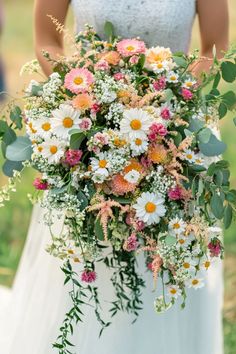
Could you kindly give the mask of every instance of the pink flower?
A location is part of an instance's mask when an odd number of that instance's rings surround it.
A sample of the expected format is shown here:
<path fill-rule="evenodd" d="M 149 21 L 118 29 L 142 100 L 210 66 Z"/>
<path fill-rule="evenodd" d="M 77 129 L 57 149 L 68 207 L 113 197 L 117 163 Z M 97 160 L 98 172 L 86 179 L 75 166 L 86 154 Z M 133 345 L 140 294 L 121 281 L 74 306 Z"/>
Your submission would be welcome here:
<path fill-rule="evenodd" d="M 152 164 L 152 162 L 147 158 L 143 156 L 141 158 L 141 163 L 144 168 L 149 168 Z"/>
<path fill-rule="evenodd" d="M 81 276 L 81 279 L 83 282 L 90 283 L 94 282 L 96 280 L 97 276 L 95 271 L 84 270 Z"/>
<path fill-rule="evenodd" d="M 137 231 L 142 231 L 145 227 L 145 223 L 141 220 L 136 220 L 136 226 L 135 224 L 136 228 Z"/>
<path fill-rule="evenodd" d="M 166 120 L 169 120 L 171 118 L 171 114 L 169 109 L 168 107 L 164 107 L 163 109 L 162 107 L 161 113 L 161 117 Z"/>
<path fill-rule="evenodd" d="M 127 251 L 129 252 L 134 251 L 136 250 L 139 244 L 137 239 L 136 234 L 132 233 L 134 234 L 130 234 L 132 235 L 128 237 L 128 238 L 124 243 L 124 244 L 123 248 Z"/>
<path fill-rule="evenodd" d="M 152 261 L 151 263 L 150 261 L 147 265 L 147 269 L 152 271 L 153 269 Z"/>
<path fill-rule="evenodd" d="M 92 106 L 91 110 L 92 114 L 95 114 L 99 112 L 101 108 L 101 107 L 98 103 L 94 103 Z"/>
<path fill-rule="evenodd" d="M 152 132 L 148 134 L 148 139 L 152 142 L 156 141 L 157 137 L 157 134 L 154 132 Z"/>
<path fill-rule="evenodd" d="M 181 187 L 177 186 L 176 187 L 169 190 L 168 193 L 168 197 L 172 200 L 178 200 L 183 199 L 183 196 Z"/>
<path fill-rule="evenodd" d="M 151 135 L 152 134 L 156 134 L 161 136 L 165 136 L 167 134 L 167 130 L 165 126 L 163 124 L 159 123 L 153 123 L 150 128 Z M 152 140 L 155 140 L 156 138 L 155 136 L 155 139 Z M 149 139 L 151 140 L 153 139 Z"/>
<path fill-rule="evenodd" d="M 81 150 L 75 150 L 69 149 L 65 154 L 65 158 L 64 162 L 70 166 L 74 166 L 79 163 L 80 159 L 81 161 L 82 154 L 83 154 Z"/>
<path fill-rule="evenodd" d="M 144 53 L 146 49 L 145 47 L 145 43 L 142 41 L 135 39 L 124 39 L 117 43 L 117 49 L 120 54 L 125 57 L 133 56 L 133 55 L 141 53 Z"/>
<path fill-rule="evenodd" d="M 92 121 L 88 118 L 83 118 L 79 124 L 80 129 L 84 131 L 89 130 L 90 130 L 90 129 L 92 125 Z"/>
<path fill-rule="evenodd" d="M 184 99 L 187 100 L 191 100 L 193 98 L 193 94 L 189 89 L 183 88 L 181 90 L 181 94 Z"/>
<path fill-rule="evenodd" d="M 221 245 L 220 241 L 215 239 L 216 240 L 212 240 L 208 245 L 208 250 L 209 248 L 210 252 L 211 257 L 218 257 L 220 255 L 221 251 Z"/>
<path fill-rule="evenodd" d="M 70 71 L 65 77 L 65 82 L 64 84 L 67 89 L 76 94 L 87 91 L 88 90 L 90 85 L 93 83 L 94 79 L 93 75 L 88 69 L 84 68 L 75 68 Z"/>
<path fill-rule="evenodd" d="M 109 70 L 109 65 L 107 61 L 105 60 L 101 60 L 97 62 L 94 67 L 95 67 L 96 70 L 106 71 Z"/>
<path fill-rule="evenodd" d="M 47 190 L 48 188 L 48 183 L 42 179 L 40 178 L 36 178 L 33 183 L 33 186 L 38 190 Z"/>
<path fill-rule="evenodd" d="M 98 143 L 102 145 L 107 145 L 109 141 L 108 136 L 106 133 L 103 133 L 99 132 L 95 134 L 93 138 L 94 139 L 94 143 Z"/>
<path fill-rule="evenodd" d="M 134 65 L 138 63 L 139 59 L 140 58 L 136 55 L 132 56 L 129 60 L 130 64 Z"/>
<path fill-rule="evenodd" d="M 124 74 L 123 74 L 119 72 L 117 73 L 116 73 L 113 75 L 114 79 L 118 81 L 124 79 Z"/>
<path fill-rule="evenodd" d="M 160 91 L 165 89 L 166 85 L 166 81 L 165 77 L 162 77 L 153 83 L 153 87 L 156 91 Z"/>

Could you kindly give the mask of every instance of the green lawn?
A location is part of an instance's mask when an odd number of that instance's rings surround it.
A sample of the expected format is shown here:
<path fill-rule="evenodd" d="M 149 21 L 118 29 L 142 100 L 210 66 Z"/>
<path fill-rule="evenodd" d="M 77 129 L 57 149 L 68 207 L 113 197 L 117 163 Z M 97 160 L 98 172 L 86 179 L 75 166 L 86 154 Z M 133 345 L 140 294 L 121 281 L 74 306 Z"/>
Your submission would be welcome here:
<path fill-rule="evenodd" d="M 25 171 L 22 182 L 19 186 L 17 191 L 5 208 L 0 210 L 0 283 L 11 286 L 24 244 L 30 217 L 31 205 L 27 198 L 27 194 L 32 190 L 32 183 L 33 177 L 31 171 Z M 8 88 L 9 93 L 13 95 L 21 89 L 23 84 L 30 78 L 20 78 L 18 73 L 21 66 L 26 62 L 34 58 L 32 32 L 32 18 L 33 0 L 5 0 L 6 20 L 4 32 L 1 47 L 1 52 L 6 64 Z M 236 236 L 236 223 L 225 233 L 226 258 L 225 259 L 225 301 L 224 320 L 225 342 L 225 354 L 236 354 Z M 230 116 L 222 122 L 222 138 L 228 145 L 228 149 L 224 157 L 230 161 L 232 174 L 231 179 L 235 188 L 236 186 L 236 158 L 235 154 L 236 148 L 236 129 L 232 121 L 232 116 Z M 230 9 L 231 23 L 230 32 L 231 42 L 236 43 L 236 5 L 235 0 L 230 0 Z M 193 42 L 192 47 L 199 47 L 197 24 L 195 24 L 193 34 Z M 5 180 L 1 172 L 0 175 L 0 185 L 4 184 Z M 19 14 L 24 17 L 19 19 Z M 72 22 L 70 17 L 70 28 Z"/>

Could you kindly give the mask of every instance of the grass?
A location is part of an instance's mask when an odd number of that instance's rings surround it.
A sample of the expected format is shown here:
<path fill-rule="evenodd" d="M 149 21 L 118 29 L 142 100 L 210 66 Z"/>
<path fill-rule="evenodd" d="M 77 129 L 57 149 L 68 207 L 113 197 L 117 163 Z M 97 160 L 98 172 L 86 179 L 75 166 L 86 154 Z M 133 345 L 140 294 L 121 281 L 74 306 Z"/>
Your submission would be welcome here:
<path fill-rule="evenodd" d="M 29 171 L 25 171 L 22 182 L 5 208 L 0 210 L 0 283 L 10 286 L 14 278 L 26 237 L 32 207 L 26 195 L 32 190 L 33 173 Z M 1 52 L 4 57 L 7 76 L 8 90 L 12 96 L 23 87 L 21 86 L 30 79 L 28 78 L 20 78 L 18 74 L 20 68 L 25 62 L 34 58 L 32 29 L 33 25 L 33 18 L 32 14 L 33 6 L 33 0 L 5 0 L 6 20 L 4 32 L 1 45 Z M 224 320 L 225 348 L 225 354 L 236 354 L 236 239 L 236 226 L 235 223 L 225 234 L 226 257 L 225 258 L 225 285 Z M 231 180 L 234 187 L 236 187 L 236 159 L 235 155 L 236 147 L 236 141 L 235 137 L 236 131 L 230 114 L 221 124 L 222 139 L 228 143 L 228 149 L 224 157 L 231 162 Z M 236 7 L 235 0 L 229 0 L 231 21 L 230 34 L 231 42 L 236 43 Z M 193 31 L 193 36 L 192 47 L 199 47 L 198 26 L 196 21 Z M 0 171 L 0 185 L 5 183 L 5 179 Z M 69 15 L 69 26 L 72 27 L 71 15 Z M 19 15 L 25 17 L 19 19 Z"/>

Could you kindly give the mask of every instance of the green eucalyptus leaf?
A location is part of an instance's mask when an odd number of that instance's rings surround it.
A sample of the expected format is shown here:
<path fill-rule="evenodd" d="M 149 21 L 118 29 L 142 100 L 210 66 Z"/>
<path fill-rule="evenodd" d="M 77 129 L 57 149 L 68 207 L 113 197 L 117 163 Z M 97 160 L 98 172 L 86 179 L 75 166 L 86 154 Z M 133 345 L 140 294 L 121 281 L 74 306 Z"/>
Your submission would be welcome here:
<path fill-rule="evenodd" d="M 83 141 L 85 138 L 85 137 L 84 133 L 80 132 L 79 133 L 75 133 L 70 136 L 70 148 L 76 150 L 80 149 L 80 146 Z"/>
<path fill-rule="evenodd" d="M 190 122 L 188 129 L 193 132 L 197 132 L 204 127 L 205 123 L 204 125 L 204 122 L 198 119 L 191 119 Z"/>
<path fill-rule="evenodd" d="M 212 163 L 211 164 L 208 168 L 207 173 L 208 176 L 213 176 L 214 173 L 216 168 L 216 164 L 214 162 Z"/>
<path fill-rule="evenodd" d="M 174 137 L 173 135 L 173 139 L 176 146 L 178 147 L 180 143 L 181 143 L 183 139 L 181 133 L 178 132 Z"/>
<path fill-rule="evenodd" d="M 187 66 L 187 62 L 185 58 L 182 56 L 177 56 L 174 54 L 173 58 L 174 62 L 178 65 L 177 66 L 185 68 Z"/>
<path fill-rule="evenodd" d="M 79 192 L 78 190 L 77 197 L 81 204 L 80 205 L 80 209 L 81 211 L 85 209 L 88 206 L 89 202 L 88 204 L 88 199 L 84 193 L 83 191 L 82 193 L 81 189 Z"/>
<path fill-rule="evenodd" d="M 100 240 L 104 240 L 105 238 L 104 233 L 102 227 L 102 226 L 99 219 L 98 218 L 95 222 L 94 226 L 94 230 L 96 237 Z"/>
<path fill-rule="evenodd" d="M 31 159 L 32 151 L 32 144 L 30 140 L 27 136 L 20 136 L 16 138 L 16 139 L 13 143 L 7 146 L 6 152 L 6 156 L 8 160 L 13 161 L 22 161 L 29 160 Z"/>
<path fill-rule="evenodd" d="M 220 71 L 219 73 L 218 71 L 215 77 L 213 82 L 213 86 L 211 86 L 215 89 L 218 87 L 221 77 Z"/>
<path fill-rule="evenodd" d="M 23 165 L 22 162 L 16 161 L 12 161 L 6 160 L 3 165 L 2 168 L 4 174 L 8 177 L 13 177 L 14 171 L 21 171 L 23 169 Z"/>
<path fill-rule="evenodd" d="M 111 42 L 112 42 L 115 36 L 114 26 L 113 25 L 110 21 L 106 21 L 104 26 L 104 30 L 105 34 L 106 35 L 108 40 Z"/>
<path fill-rule="evenodd" d="M 218 109 L 219 117 L 221 120 L 227 113 L 228 109 L 226 104 L 222 102 L 221 102 Z"/>
<path fill-rule="evenodd" d="M 222 96 L 222 102 L 226 105 L 228 109 L 232 110 L 235 107 L 236 103 L 236 95 L 233 91 L 229 91 L 227 92 L 223 95 Z"/>
<path fill-rule="evenodd" d="M 222 76 L 225 81 L 231 83 L 235 81 L 236 77 L 236 64 L 229 61 L 223 61 L 221 65 Z"/>
<path fill-rule="evenodd" d="M 214 181 L 217 186 L 221 186 L 223 182 L 223 172 L 220 170 L 218 170 L 215 172 Z"/>
<path fill-rule="evenodd" d="M 225 143 L 217 139 L 215 135 L 212 134 L 209 139 L 208 143 L 199 143 L 199 148 L 202 153 L 206 156 L 217 156 L 221 155 L 225 151 L 227 147 Z"/>
<path fill-rule="evenodd" d="M 205 128 L 199 132 L 198 135 L 199 141 L 202 143 L 207 144 L 209 141 L 212 133 L 210 129 L 209 128 Z"/>
<path fill-rule="evenodd" d="M 19 106 L 15 106 L 11 111 L 10 114 L 10 118 L 13 123 L 15 123 L 15 124 L 18 129 L 22 129 L 23 125 L 22 124 L 22 112 L 20 107 Z"/>
<path fill-rule="evenodd" d="M 12 128 L 8 127 L 7 128 L 3 136 L 3 139 L 2 139 L 6 146 L 12 143 L 16 140 L 16 136 L 17 137 L 15 132 Z"/>
<path fill-rule="evenodd" d="M 224 225 L 225 229 L 228 229 L 232 222 L 232 218 L 233 214 L 232 208 L 230 204 L 229 204 L 225 207 L 224 212 L 224 217 L 223 222 L 224 220 Z"/>
<path fill-rule="evenodd" d="M 176 244 L 176 237 L 169 235 L 167 237 L 166 235 L 165 242 L 167 246 L 171 246 L 175 244 Z"/>
<path fill-rule="evenodd" d="M 2 120 L 0 120 L 0 137 L 3 136 L 3 135 L 6 131 L 8 129 L 8 125 L 6 121 Z"/>
<path fill-rule="evenodd" d="M 213 215 L 218 219 L 222 219 L 224 212 L 223 202 L 221 197 L 216 193 L 215 192 L 211 198 L 210 204 Z"/>
<path fill-rule="evenodd" d="M 231 190 L 227 193 L 226 194 L 226 200 L 231 203 L 236 204 L 236 190 Z"/>

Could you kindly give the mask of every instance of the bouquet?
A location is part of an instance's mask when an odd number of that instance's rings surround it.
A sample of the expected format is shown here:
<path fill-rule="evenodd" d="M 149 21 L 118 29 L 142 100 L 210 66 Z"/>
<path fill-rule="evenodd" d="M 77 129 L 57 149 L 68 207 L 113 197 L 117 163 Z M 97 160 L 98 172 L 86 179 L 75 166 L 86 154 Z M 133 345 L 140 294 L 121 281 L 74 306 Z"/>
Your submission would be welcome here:
<path fill-rule="evenodd" d="M 105 27 L 108 40 L 102 40 L 92 27 L 87 26 L 84 32 L 76 35 L 74 56 L 54 60 L 45 52 L 45 56 L 52 64 L 53 72 L 47 80 L 31 81 L 24 93 L 24 109 L 11 103 L 9 118 L 6 114 L 0 122 L 0 131 L 5 161 L 3 171 L 9 178 L 9 184 L 1 190 L 0 202 L 8 199 L 23 169 L 30 166 L 41 174 L 34 181 L 36 192 L 35 200 L 41 198 L 41 204 L 45 209 L 45 223 L 50 227 L 57 222 L 57 217 L 62 219 L 63 227 L 60 234 L 52 234 L 52 240 L 46 251 L 63 261 L 62 269 L 65 274 L 65 283 L 71 282 L 73 307 L 66 315 L 57 342 L 53 345 L 62 353 L 70 353 L 70 336 L 73 332 L 73 325 L 82 319 L 81 306 L 92 302 L 102 330 L 110 324 L 102 319 L 99 292 L 103 290 L 96 287 L 96 278 L 100 276 L 96 271 L 97 262 L 103 262 L 113 270 L 112 282 L 117 298 L 111 304 L 111 318 L 119 311 L 127 311 L 137 317 L 142 307 L 142 288 L 146 284 L 136 268 L 136 259 L 143 254 L 147 270 L 153 273 L 154 289 L 158 277 L 163 295 L 156 297 L 154 307 L 157 312 L 162 312 L 170 308 L 180 296 L 184 308 L 187 288 L 199 289 L 204 286 L 205 273 L 216 259 L 223 256 L 223 249 L 220 220 L 227 229 L 231 223 L 236 203 L 236 191 L 229 187 L 229 163 L 220 157 L 227 147 L 219 138 L 218 121 L 235 107 L 236 97 L 233 91 L 220 92 L 218 86 L 221 79 L 227 82 L 234 82 L 236 74 L 236 50 L 230 49 L 220 61 L 214 56 L 212 66 L 208 74 L 203 74 L 199 82 L 190 71 L 200 60 L 198 54 L 172 53 L 170 49 L 159 46 L 148 48 L 140 38 L 126 39 L 115 37 L 112 25 L 108 22 Z M 40 70 L 36 60 L 24 66 L 23 71 L 36 72 Z M 76 263 L 83 265 L 83 270 L 78 272 Z M 26 135 L 16 133 L 26 128 Z"/>

